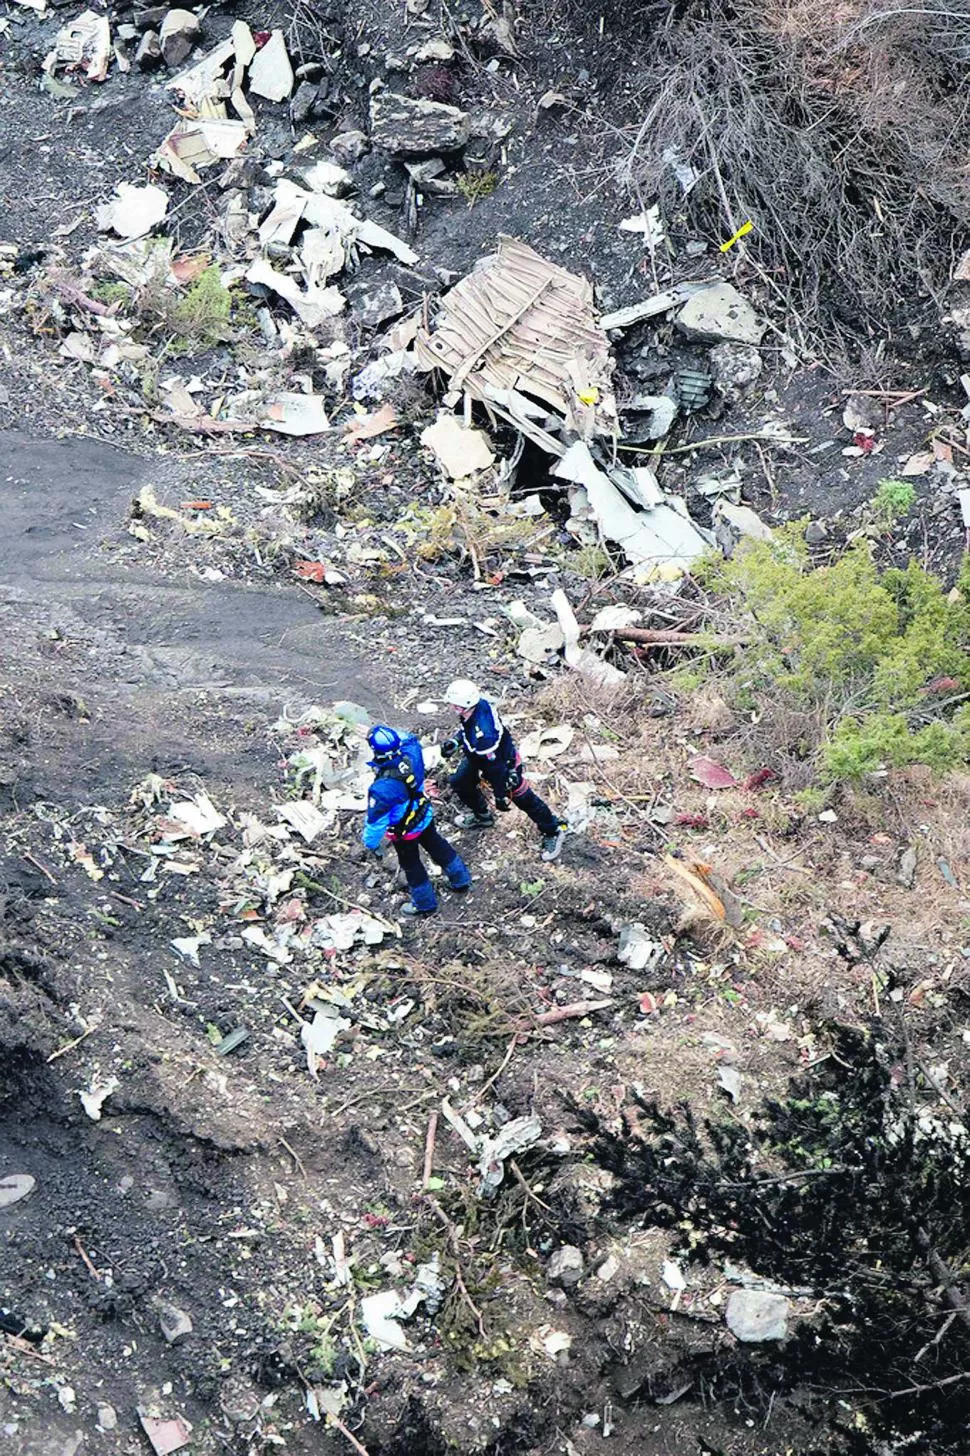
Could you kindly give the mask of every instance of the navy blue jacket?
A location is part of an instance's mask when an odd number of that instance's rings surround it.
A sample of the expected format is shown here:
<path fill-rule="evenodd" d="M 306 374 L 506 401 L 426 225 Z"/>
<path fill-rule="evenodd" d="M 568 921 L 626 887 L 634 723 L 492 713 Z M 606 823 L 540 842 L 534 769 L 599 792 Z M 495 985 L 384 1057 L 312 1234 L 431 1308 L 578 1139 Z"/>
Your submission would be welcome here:
<path fill-rule="evenodd" d="M 504 725 L 495 706 L 483 696 L 462 723 L 457 734 L 458 741 L 469 756 L 512 763 L 515 758 L 515 748 L 508 730 Z"/>

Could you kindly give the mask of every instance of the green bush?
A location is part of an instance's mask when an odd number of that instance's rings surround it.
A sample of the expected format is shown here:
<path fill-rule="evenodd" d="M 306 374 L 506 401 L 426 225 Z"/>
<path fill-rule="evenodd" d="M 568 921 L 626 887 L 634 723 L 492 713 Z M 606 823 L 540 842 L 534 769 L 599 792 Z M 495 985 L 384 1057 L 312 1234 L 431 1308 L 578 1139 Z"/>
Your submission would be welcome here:
<path fill-rule="evenodd" d="M 214 345 L 226 341 L 230 336 L 231 295 L 222 283 L 219 267 L 214 263 L 209 265 L 183 296 L 174 309 L 173 320 L 180 336 L 178 344 Z"/>
<path fill-rule="evenodd" d="M 941 581 L 913 561 L 905 570 L 878 570 L 866 544 L 858 541 L 833 563 L 813 569 L 803 539 L 803 522 L 779 530 L 772 542 L 742 542 L 731 561 L 710 563 L 706 582 L 745 606 L 753 618 L 751 641 L 742 652 L 735 678 L 735 695 L 778 705 L 779 696 L 794 708 L 816 710 L 823 735 L 816 749 L 816 764 L 823 780 L 856 778 L 879 767 L 921 762 L 943 772 L 970 757 L 970 716 L 964 708 L 947 717 L 945 699 L 970 689 L 970 608 L 965 590 L 951 599 Z M 958 686 L 936 693 L 927 690 L 937 678 L 952 679 Z M 960 584 L 970 580 L 970 568 L 964 563 Z"/>
<path fill-rule="evenodd" d="M 879 529 L 887 531 L 912 509 L 916 498 L 915 488 L 910 482 L 896 479 L 884 479 L 879 482 L 878 491 L 869 504 L 874 523 Z"/>

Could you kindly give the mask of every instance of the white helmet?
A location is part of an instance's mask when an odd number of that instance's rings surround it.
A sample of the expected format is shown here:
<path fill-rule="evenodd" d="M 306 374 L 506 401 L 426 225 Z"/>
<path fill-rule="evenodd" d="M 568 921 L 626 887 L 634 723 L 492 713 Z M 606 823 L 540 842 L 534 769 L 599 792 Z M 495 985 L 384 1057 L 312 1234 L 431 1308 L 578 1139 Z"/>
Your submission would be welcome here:
<path fill-rule="evenodd" d="M 459 679 L 452 682 L 447 689 L 446 698 L 448 704 L 462 710 L 471 710 L 479 701 L 482 695 L 477 685 L 468 679 Z"/>

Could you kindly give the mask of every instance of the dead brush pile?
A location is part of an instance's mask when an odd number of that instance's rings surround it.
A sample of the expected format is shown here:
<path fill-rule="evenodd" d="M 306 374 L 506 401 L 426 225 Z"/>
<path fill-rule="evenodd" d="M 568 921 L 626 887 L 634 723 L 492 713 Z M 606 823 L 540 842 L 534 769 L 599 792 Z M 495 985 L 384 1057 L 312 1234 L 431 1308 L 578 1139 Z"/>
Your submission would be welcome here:
<path fill-rule="evenodd" d="M 672 236 L 727 237 L 749 217 L 748 255 L 811 330 L 857 336 L 877 320 L 884 322 L 915 296 L 938 293 L 951 274 L 954 257 L 965 248 L 970 220 L 970 178 L 966 142 L 970 87 L 970 0 L 934 7 L 895 0 L 691 0 L 655 12 L 632 31 L 623 5 L 604 5 L 603 38 L 593 50 L 620 46 L 621 64 L 612 71 L 607 111 L 627 142 L 616 168 L 620 182 L 644 202 L 658 198 Z M 576 25 L 589 28 L 573 0 L 567 0 Z"/>

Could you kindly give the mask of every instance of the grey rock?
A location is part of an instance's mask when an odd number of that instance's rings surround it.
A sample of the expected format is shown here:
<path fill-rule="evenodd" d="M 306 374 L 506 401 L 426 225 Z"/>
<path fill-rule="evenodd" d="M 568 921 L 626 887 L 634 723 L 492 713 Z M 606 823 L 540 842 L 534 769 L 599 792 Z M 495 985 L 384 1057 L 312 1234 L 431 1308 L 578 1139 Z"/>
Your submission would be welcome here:
<path fill-rule="evenodd" d="M 733 342 L 755 345 L 760 343 L 767 325 L 760 320 L 752 307 L 732 285 L 723 283 L 697 291 L 687 300 L 677 317 L 677 327 L 690 339 L 710 343 Z"/>
<path fill-rule="evenodd" d="M 341 165 L 348 166 L 359 160 L 369 148 L 368 139 L 364 133 L 358 130 L 348 130 L 335 136 L 330 143 L 330 152 Z"/>
<path fill-rule="evenodd" d="M 763 362 L 759 351 L 750 344 L 727 342 L 715 345 L 710 354 L 710 365 L 714 385 L 724 398 L 731 401 L 738 399 L 759 379 L 763 370 Z"/>
<path fill-rule="evenodd" d="M 561 1247 L 551 1256 L 546 1269 L 547 1281 L 567 1287 L 576 1285 L 582 1277 L 584 1270 L 584 1260 L 581 1252 L 576 1246 L 566 1245 Z"/>
<path fill-rule="evenodd" d="M 818 521 L 812 521 L 806 528 L 804 538 L 808 545 L 819 545 L 827 539 L 828 532 L 824 522 Z"/>
<path fill-rule="evenodd" d="M 384 281 L 376 284 L 362 285 L 348 291 L 351 298 L 355 315 L 366 328 L 376 329 L 387 320 L 398 317 L 404 311 L 404 302 L 400 291 L 396 284 L 391 281 Z"/>
<path fill-rule="evenodd" d="M 169 10 L 168 5 L 163 5 L 134 10 L 133 22 L 139 31 L 144 32 L 151 30 L 158 32 Z"/>
<path fill-rule="evenodd" d="M 193 1325 L 190 1316 L 176 1306 L 166 1302 L 161 1302 L 157 1308 L 160 1328 L 163 1336 L 167 1343 L 174 1345 L 183 1340 L 193 1332 Z"/>
<path fill-rule="evenodd" d="M 789 1309 L 789 1300 L 782 1295 L 750 1289 L 736 1289 L 729 1297 L 725 1313 L 727 1326 L 738 1340 L 747 1343 L 756 1343 L 780 1340 L 786 1338 Z"/>
<path fill-rule="evenodd" d="M 375 144 L 396 155 L 410 156 L 455 151 L 464 147 L 470 138 L 469 116 L 459 108 L 420 98 L 411 98 L 388 91 L 381 91 L 372 96 L 370 105 L 371 139 Z"/>
<path fill-rule="evenodd" d="M 900 859 L 897 877 L 898 883 L 903 887 L 909 889 L 914 888 L 917 868 L 917 855 L 915 849 L 909 847 L 903 853 Z"/>
<path fill-rule="evenodd" d="M 173 69 L 182 65 L 188 60 L 199 37 L 201 26 L 198 18 L 193 12 L 182 9 L 173 9 L 167 13 L 159 31 L 159 39 L 163 58 L 167 67 Z"/>
<path fill-rule="evenodd" d="M 441 158 L 435 157 L 416 162 L 406 162 L 406 169 L 419 191 L 432 196 L 457 196 L 458 188 L 456 181 L 446 175 L 447 169 Z"/>
<path fill-rule="evenodd" d="M 158 68 L 162 62 L 162 53 L 158 34 L 153 30 L 148 30 L 142 37 L 134 58 L 136 66 L 144 72 Z"/>
<path fill-rule="evenodd" d="M 318 97 L 319 87 L 307 81 L 301 81 L 291 100 L 291 116 L 294 123 L 298 125 L 304 123 L 311 116 Z"/>
<path fill-rule="evenodd" d="M 117 1413 L 112 1406 L 105 1404 L 98 1407 L 97 1417 L 99 1428 L 103 1431 L 108 1431 L 116 1429 L 118 1421 Z"/>

